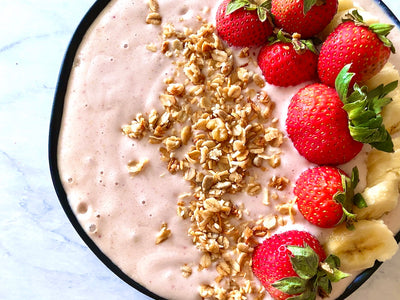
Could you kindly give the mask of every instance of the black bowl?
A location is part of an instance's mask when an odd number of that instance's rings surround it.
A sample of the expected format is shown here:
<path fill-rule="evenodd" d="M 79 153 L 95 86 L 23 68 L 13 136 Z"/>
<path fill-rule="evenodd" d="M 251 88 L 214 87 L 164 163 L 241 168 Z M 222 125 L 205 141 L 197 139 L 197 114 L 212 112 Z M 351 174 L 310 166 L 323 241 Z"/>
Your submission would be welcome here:
<path fill-rule="evenodd" d="M 55 94 L 49 129 L 49 163 L 51 175 L 54 187 L 60 202 L 67 216 L 75 229 L 83 240 L 91 250 L 108 268 L 129 285 L 146 295 L 155 299 L 163 300 L 163 298 L 153 293 L 138 283 L 128 276 L 103 253 L 84 230 L 75 215 L 68 201 L 67 196 L 60 179 L 57 161 L 57 152 L 58 142 L 64 106 L 64 100 L 71 71 L 73 66 L 73 62 L 79 46 L 85 34 L 94 21 L 111 0 L 97 0 L 83 18 L 74 33 L 66 52 L 59 76 Z M 365 270 L 356 277 L 337 300 L 344 300 L 356 290 L 379 268 L 382 263 L 377 261 L 373 267 Z M 400 28 L 400 22 L 389 8 L 380 0 L 375 0 L 383 9 L 396 25 Z M 400 231 L 395 236 L 396 241 L 400 243 Z"/>

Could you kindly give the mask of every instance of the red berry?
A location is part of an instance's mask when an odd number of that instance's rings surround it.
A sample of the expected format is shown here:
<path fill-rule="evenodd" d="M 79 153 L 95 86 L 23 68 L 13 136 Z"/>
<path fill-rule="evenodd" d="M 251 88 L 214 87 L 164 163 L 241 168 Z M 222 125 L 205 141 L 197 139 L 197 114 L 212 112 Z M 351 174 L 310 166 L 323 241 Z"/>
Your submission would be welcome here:
<path fill-rule="evenodd" d="M 348 162 L 360 152 L 363 144 L 354 140 L 350 134 L 348 126 L 348 115 L 343 109 L 343 104 L 338 95 L 335 89 L 323 84 L 317 83 L 306 86 L 296 93 L 292 98 L 288 108 L 288 112 L 286 122 L 287 132 L 294 146 L 301 155 L 311 162 L 321 165 L 338 165 Z"/>
<path fill-rule="evenodd" d="M 360 26 L 351 21 L 347 21 L 339 25 L 326 39 L 321 48 L 318 64 L 318 72 L 320 80 L 327 85 L 334 87 L 336 78 L 342 68 L 347 64 L 351 63 L 350 73 L 354 71 L 355 75 L 350 85 L 351 87 L 355 82 L 360 83 L 364 82 L 378 73 L 387 62 L 391 52 L 391 48 L 384 45 L 377 35 L 366 26 Z"/>
<path fill-rule="evenodd" d="M 319 166 L 305 171 L 298 177 L 294 190 L 294 194 L 298 197 L 296 201 L 300 212 L 309 222 L 323 228 L 330 228 L 335 226 L 342 220 L 343 212 L 342 205 L 334 199 L 335 193 L 344 191 L 341 174 L 345 173 L 338 168 L 327 166 Z"/>
<path fill-rule="evenodd" d="M 271 7 L 271 11 L 275 18 L 276 26 L 291 34 L 296 33 L 301 34 L 302 38 L 308 38 L 314 36 L 323 30 L 330 22 L 336 13 L 337 12 L 338 2 L 337 0 L 326 0 L 322 5 L 314 4 L 311 8 L 305 15 L 303 11 L 304 6 L 303 3 L 310 0 L 272 0 Z"/>
<path fill-rule="evenodd" d="M 292 254 L 286 246 L 295 246 L 304 247 L 305 244 L 312 248 L 318 256 L 320 262 L 325 260 L 326 256 L 324 249 L 316 238 L 309 233 L 304 231 L 291 230 L 279 234 L 275 234 L 256 247 L 253 253 L 252 266 L 253 273 L 262 283 L 270 295 L 275 299 L 281 299 L 283 300 L 293 296 L 283 292 L 272 286 L 272 284 L 281 279 L 287 277 L 298 277 L 298 276 L 291 263 L 290 258 Z"/>
<path fill-rule="evenodd" d="M 298 54 L 291 43 L 278 42 L 273 44 L 264 46 L 260 51 L 258 57 L 258 64 L 267 82 L 274 85 L 286 87 L 296 85 L 306 81 L 309 81 L 317 78 L 317 66 L 318 56 L 311 51 L 307 50 L 304 53 Z"/>
<path fill-rule="evenodd" d="M 226 14 L 226 10 L 227 6 L 231 0 L 224 0 L 217 9 L 216 18 L 216 29 L 220 37 L 230 45 L 230 46 L 241 47 L 260 46 L 267 42 L 268 37 L 272 34 L 273 30 L 272 26 L 268 20 L 262 22 L 259 18 L 256 10 L 246 10 L 245 8 L 241 8 L 229 14 Z"/>

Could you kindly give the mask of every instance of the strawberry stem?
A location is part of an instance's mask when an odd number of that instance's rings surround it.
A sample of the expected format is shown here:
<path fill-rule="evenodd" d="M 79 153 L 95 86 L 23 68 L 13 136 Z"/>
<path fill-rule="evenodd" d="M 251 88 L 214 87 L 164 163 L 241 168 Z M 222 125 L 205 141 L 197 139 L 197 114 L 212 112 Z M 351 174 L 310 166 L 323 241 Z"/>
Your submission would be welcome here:
<path fill-rule="evenodd" d="M 319 262 L 319 258 L 315 251 L 306 243 L 302 246 L 294 246 L 288 245 L 287 248 L 291 253 L 290 259 L 293 269 L 298 276 L 286 277 L 280 279 L 271 284 L 272 286 L 285 293 L 293 296 L 286 299 L 298 300 L 303 299 L 315 299 L 317 294 L 324 295 L 329 295 L 332 290 L 332 286 L 331 282 L 337 282 L 350 275 L 339 270 L 340 264 L 340 259 L 334 255 L 329 255 L 323 262 Z"/>
<path fill-rule="evenodd" d="M 375 23 L 368 26 L 364 21 L 364 20 L 361 14 L 355 9 L 345 14 L 344 18 L 342 20 L 343 22 L 348 21 L 353 21 L 357 26 L 361 26 L 368 27 L 371 31 L 375 33 L 385 46 L 390 48 L 392 53 L 395 53 L 395 49 L 393 43 L 389 40 L 387 36 L 395 26 L 391 24 Z"/>
<path fill-rule="evenodd" d="M 259 5 L 250 1 L 251 0 L 231 0 L 228 4 L 226 10 L 226 15 L 233 13 L 233 12 L 242 8 L 246 10 L 256 10 L 259 19 L 262 23 L 268 19 L 268 15 L 271 8 L 271 0 L 267 0 L 262 3 Z"/>
<path fill-rule="evenodd" d="M 274 32 L 276 35 L 276 37 L 270 37 L 269 40 L 270 44 L 273 44 L 279 42 L 290 43 L 292 44 L 294 49 L 298 54 L 302 54 L 306 51 L 308 50 L 318 55 L 318 51 L 317 51 L 313 40 L 310 39 L 306 40 L 301 39 L 301 35 L 295 33 L 292 35 L 286 32 L 285 32 L 281 29 L 275 29 Z"/>
<path fill-rule="evenodd" d="M 342 205 L 343 213 L 342 219 L 338 223 L 346 222 L 346 227 L 351 230 L 353 227 L 353 223 L 357 220 L 356 215 L 352 213 L 353 207 L 355 205 L 360 208 L 363 207 L 367 207 L 365 200 L 360 193 L 355 194 L 354 191 L 359 181 L 359 174 L 358 169 L 359 168 L 355 167 L 352 169 L 352 173 L 350 177 L 346 176 L 345 174 L 341 174 L 342 184 L 343 190 L 336 193 L 333 198 Z"/>
<path fill-rule="evenodd" d="M 339 96 L 344 105 L 343 109 L 348 113 L 350 133 L 354 140 L 368 144 L 377 149 L 386 152 L 394 152 L 393 143 L 390 135 L 384 126 L 381 114 L 383 107 L 390 103 L 392 99 L 386 97 L 388 93 L 394 90 L 398 84 L 397 80 L 387 85 L 381 85 L 369 92 L 366 86 L 359 87 L 358 84 L 354 84 L 352 93 L 348 96 L 350 82 L 355 74 L 348 72 L 352 64 L 347 64 L 339 73 L 335 82 L 335 86 Z"/>

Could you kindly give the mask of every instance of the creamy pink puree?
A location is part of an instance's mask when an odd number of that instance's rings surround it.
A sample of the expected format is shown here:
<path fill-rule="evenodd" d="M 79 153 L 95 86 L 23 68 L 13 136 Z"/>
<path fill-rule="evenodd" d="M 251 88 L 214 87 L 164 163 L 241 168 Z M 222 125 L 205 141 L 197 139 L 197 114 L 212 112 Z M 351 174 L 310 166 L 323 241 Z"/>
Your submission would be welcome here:
<path fill-rule="evenodd" d="M 67 93 L 59 145 L 59 170 L 68 199 L 79 220 L 92 239 L 107 256 L 129 276 L 158 295 L 172 299 L 198 299 L 198 285 L 212 283 L 217 275 L 215 270 L 196 271 L 201 254 L 193 245 L 187 233 L 189 223 L 176 215 L 176 206 L 179 195 L 190 191 L 189 184 L 179 176 L 170 175 L 159 158 L 158 146 L 149 144 L 146 140 L 132 140 L 121 134 L 121 125 L 129 123 L 139 112 L 148 113 L 154 108 L 162 110 L 158 97 L 165 87 L 163 79 L 174 70 L 170 60 L 159 52 L 153 53 L 146 49 L 146 45 L 152 43 L 160 45 L 160 26 L 149 25 L 144 22 L 149 9 L 146 1 L 113 0 L 89 30 L 77 54 Z M 216 0 L 189 1 L 160 0 L 160 11 L 164 23 L 172 23 L 178 28 L 185 26 L 198 28 L 200 23 L 195 18 L 199 15 L 213 23 Z M 300 172 L 311 165 L 293 149 L 290 141 L 286 140 L 282 148 L 282 163 L 280 167 L 269 171 L 288 178 L 293 182 Z M 283 131 L 284 118 L 289 100 L 298 87 L 284 89 L 266 85 L 266 90 L 276 105 L 275 114 L 280 120 L 280 127 Z M 244 202 L 251 218 L 272 213 L 274 207 L 262 205 L 262 195 L 255 197 L 243 193 L 231 198 L 237 203 Z M 322 231 L 306 223 L 298 213 L 295 227 L 310 231 L 323 242 L 330 230 Z M 149 164 L 139 175 L 132 177 L 128 174 L 127 165 L 131 160 L 149 159 Z M 172 232 L 171 237 L 160 245 L 155 246 L 155 238 L 163 222 L 167 223 Z M 383 21 L 390 22 L 373 1 L 359 1 L 364 7 L 378 15 Z M 357 163 L 362 173 L 362 181 L 365 182 L 365 151 L 357 157 Z M 339 295 L 353 278 L 350 278 L 334 286 L 333 298 Z M 188 278 L 183 278 L 180 269 L 183 264 L 193 264 L 193 274 Z M 389 216 L 387 222 L 394 233 L 400 228 L 400 222 L 394 223 Z M 352 161 L 343 168 L 349 172 L 356 162 Z M 399 35 L 396 28 L 396 43 L 399 50 Z M 400 61 L 392 59 L 398 69 Z M 293 226 L 289 225 L 280 229 L 285 231 Z M 390 215 L 400 215 L 399 209 Z M 208 13 L 205 7 L 212 8 Z M 177 21 L 182 16 L 183 22 Z"/>

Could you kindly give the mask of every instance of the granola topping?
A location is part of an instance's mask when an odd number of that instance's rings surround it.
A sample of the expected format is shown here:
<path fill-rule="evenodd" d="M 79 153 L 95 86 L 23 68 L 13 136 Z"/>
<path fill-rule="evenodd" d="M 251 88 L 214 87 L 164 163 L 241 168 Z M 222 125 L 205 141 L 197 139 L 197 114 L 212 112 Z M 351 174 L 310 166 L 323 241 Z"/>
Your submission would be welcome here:
<path fill-rule="evenodd" d="M 159 151 L 168 171 L 172 174 L 180 175 L 191 184 L 192 192 L 179 200 L 177 207 L 177 215 L 190 221 L 188 233 L 193 243 L 203 254 L 199 262 L 190 262 L 198 265 L 198 270 L 206 269 L 214 265 L 218 274 L 214 283 L 199 288 L 200 296 L 222 299 L 229 297 L 244 297 L 249 294 L 263 295 L 263 288 L 252 281 L 251 262 L 251 254 L 259 239 L 270 235 L 272 230 L 287 223 L 286 216 L 292 215 L 291 206 L 285 203 L 276 206 L 276 215 L 249 221 L 243 217 L 246 212 L 245 207 L 239 206 L 230 199 L 231 194 L 246 193 L 251 196 L 263 193 L 262 201 L 266 206 L 279 197 L 277 193 L 269 194 L 268 187 L 282 192 L 290 182 L 284 177 L 271 176 L 269 183 L 257 181 L 257 172 L 280 166 L 283 135 L 276 127 L 277 120 L 270 116 L 275 105 L 265 92 L 260 90 L 265 84 L 261 76 L 242 66 L 236 66 L 231 50 L 224 45 L 215 33 L 214 25 L 207 23 L 202 23 L 198 31 L 193 33 L 189 28 L 178 32 L 172 24 L 164 24 L 162 32 L 161 53 L 170 58 L 172 63 L 176 66 L 175 77 L 164 78 L 165 91 L 158 96 L 164 110 L 151 112 L 147 119 L 140 113 L 130 124 L 122 126 L 122 132 L 130 138 L 140 139 L 146 136 L 151 144 L 160 144 Z M 167 239 L 171 233 L 163 223 L 155 244 L 160 243 Z M 183 278 L 192 275 L 192 268 L 186 265 L 181 268 Z M 241 57 L 249 57 L 248 50 L 242 49 Z"/>

